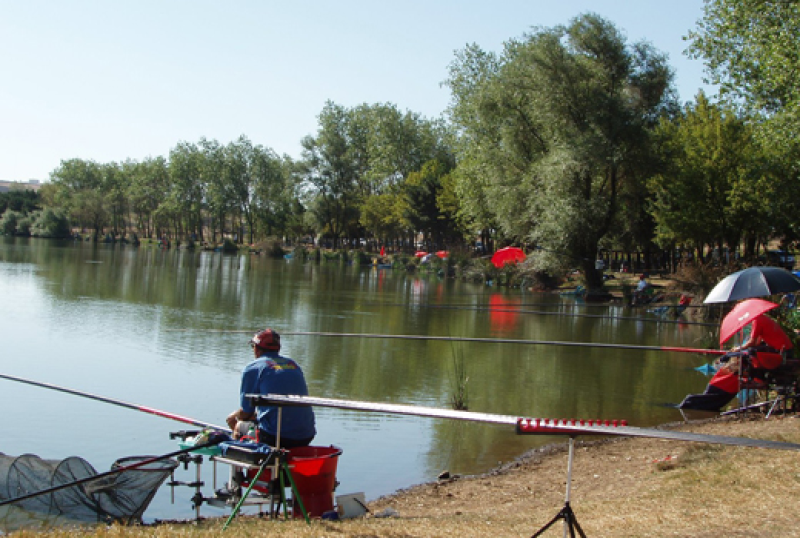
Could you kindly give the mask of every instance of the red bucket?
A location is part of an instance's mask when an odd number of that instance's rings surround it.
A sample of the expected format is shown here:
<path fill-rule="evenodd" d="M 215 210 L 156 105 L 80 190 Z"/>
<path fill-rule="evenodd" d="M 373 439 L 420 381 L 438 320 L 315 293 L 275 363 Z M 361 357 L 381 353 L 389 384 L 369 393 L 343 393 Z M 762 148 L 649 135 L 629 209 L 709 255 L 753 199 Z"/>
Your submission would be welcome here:
<path fill-rule="evenodd" d="M 326 447 L 307 446 L 289 449 L 286 462 L 288 466 L 300 498 L 309 517 L 322 517 L 322 513 L 334 509 L 334 491 L 336 483 L 336 471 L 339 457 L 342 453 L 342 449 L 334 446 Z M 266 468 L 254 486 L 257 491 L 268 492 L 269 483 L 272 477 L 272 468 Z M 297 502 L 293 514 L 296 519 L 304 517 Z M 255 469 L 247 472 L 248 483 L 256 474 Z M 287 480 L 284 485 L 288 488 L 290 485 Z"/>
<path fill-rule="evenodd" d="M 342 453 L 342 449 L 334 446 L 326 447 L 319 447 L 309 446 L 289 449 L 288 463 L 292 477 L 304 507 L 310 517 L 321 517 L 323 513 L 334 508 L 334 491 L 336 483 L 336 470 L 338 462 L 338 458 Z M 295 506 L 294 518 L 302 518 L 303 516 L 299 506 Z"/>

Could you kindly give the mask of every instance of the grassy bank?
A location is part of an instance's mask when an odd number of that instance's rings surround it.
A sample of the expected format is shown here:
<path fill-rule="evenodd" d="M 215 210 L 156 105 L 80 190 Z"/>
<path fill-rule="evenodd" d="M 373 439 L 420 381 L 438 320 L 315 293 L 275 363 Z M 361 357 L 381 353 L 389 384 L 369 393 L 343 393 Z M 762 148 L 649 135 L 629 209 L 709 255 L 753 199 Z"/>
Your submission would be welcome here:
<path fill-rule="evenodd" d="M 649 439 L 579 440 L 576 445 L 571 505 L 582 528 L 589 537 L 684 536 L 800 536 L 800 518 L 797 501 L 800 496 L 799 452 L 732 447 Z M 459 478 L 417 486 L 369 504 L 372 515 L 357 520 L 313 522 L 310 526 L 301 521 L 273 521 L 255 518 L 239 518 L 223 533 L 223 520 L 207 520 L 197 524 L 161 525 L 135 528 L 113 527 L 87 531 L 55 531 L 47 536 L 144 537 L 188 537 L 227 536 L 233 538 L 267 534 L 280 537 L 483 537 L 530 536 L 559 512 L 564 503 L 567 457 L 566 442 L 533 451 L 512 464 L 485 475 Z M 733 435 L 800 443 L 800 419 L 791 417 L 749 420 L 721 419 L 700 424 L 682 425 L 678 429 L 721 435 Z M 544 536 L 561 536 L 564 528 L 559 520 Z M 374 517 L 389 508 L 397 514 L 392 517 Z M 27 530 L 13 536 L 41 536 Z"/>

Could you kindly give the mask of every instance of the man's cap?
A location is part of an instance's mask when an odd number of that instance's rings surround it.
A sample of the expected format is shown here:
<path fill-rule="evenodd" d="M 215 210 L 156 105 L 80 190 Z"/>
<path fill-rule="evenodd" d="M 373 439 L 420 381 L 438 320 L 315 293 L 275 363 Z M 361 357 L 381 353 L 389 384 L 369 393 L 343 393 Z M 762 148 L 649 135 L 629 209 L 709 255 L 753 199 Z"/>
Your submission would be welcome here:
<path fill-rule="evenodd" d="M 250 342 L 254 346 L 267 351 L 279 351 L 281 346 L 280 343 L 280 334 L 270 328 L 268 328 L 254 335 Z"/>

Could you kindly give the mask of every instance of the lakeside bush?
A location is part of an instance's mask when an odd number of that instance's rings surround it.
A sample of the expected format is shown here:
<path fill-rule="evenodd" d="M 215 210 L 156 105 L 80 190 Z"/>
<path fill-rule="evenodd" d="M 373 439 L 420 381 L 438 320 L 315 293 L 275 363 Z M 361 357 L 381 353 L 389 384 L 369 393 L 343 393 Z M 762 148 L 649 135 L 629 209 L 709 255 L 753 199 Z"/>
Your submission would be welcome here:
<path fill-rule="evenodd" d="M 18 221 L 23 217 L 22 213 L 15 211 L 11 210 L 7 210 L 3 215 L 2 219 L 0 222 L 0 232 L 5 235 L 15 235 L 17 231 L 17 227 Z"/>
<path fill-rule="evenodd" d="M 50 208 L 46 208 L 36 214 L 31 230 L 33 236 L 47 238 L 68 238 L 71 234 L 70 226 L 67 218 L 62 211 L 56 210 Z"/>

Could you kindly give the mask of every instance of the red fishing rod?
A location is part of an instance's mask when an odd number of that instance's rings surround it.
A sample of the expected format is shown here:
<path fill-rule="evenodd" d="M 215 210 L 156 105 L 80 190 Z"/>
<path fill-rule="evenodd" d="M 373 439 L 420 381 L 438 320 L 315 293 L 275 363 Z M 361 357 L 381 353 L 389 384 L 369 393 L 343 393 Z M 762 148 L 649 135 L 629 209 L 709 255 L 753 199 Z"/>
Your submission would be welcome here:
<path fill-rule="evenodd" d="M 76 390 L 5 374 L 0 374 L 0 378 L 75 395 L 143 412 L 192 425 L 203 428 L 209 428 L 220 431 L 227 432 L 231 432 L 228 428 L 201 421 L 188 417 L 156 409 L 146 406 L 127 402 Z"/>

